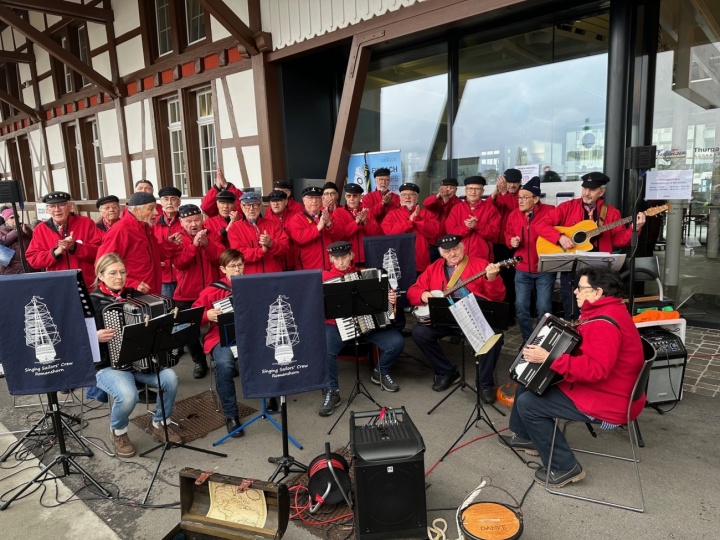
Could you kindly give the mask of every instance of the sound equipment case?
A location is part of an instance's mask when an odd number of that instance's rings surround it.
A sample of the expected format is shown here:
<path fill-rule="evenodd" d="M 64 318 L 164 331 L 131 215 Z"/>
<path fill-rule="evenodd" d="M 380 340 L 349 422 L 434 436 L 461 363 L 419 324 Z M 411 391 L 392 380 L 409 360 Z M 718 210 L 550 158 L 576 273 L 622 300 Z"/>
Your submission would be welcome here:
<path fill-rule="evenodd" d="M 249 479 L 249 488 L 263 490 L 267 507 L 267 519 L 263 529 L 206 517 L 210 507 L 209 481 L 239 486 L 246 482 L 245 478 L 214 473 L 210 474 L 194 468 L 186 468 L 179 472 L 181 508 L 181 521 L 173 530 L 163 537 L 163 540 L 173 540 L 179 533 L 183 533 L 186 540 L 254 540 L 267 538 L 280 539 L 286 530 L 289 518 L 289 494 L 287 484 L 271 483 L 258 480 Z"/>

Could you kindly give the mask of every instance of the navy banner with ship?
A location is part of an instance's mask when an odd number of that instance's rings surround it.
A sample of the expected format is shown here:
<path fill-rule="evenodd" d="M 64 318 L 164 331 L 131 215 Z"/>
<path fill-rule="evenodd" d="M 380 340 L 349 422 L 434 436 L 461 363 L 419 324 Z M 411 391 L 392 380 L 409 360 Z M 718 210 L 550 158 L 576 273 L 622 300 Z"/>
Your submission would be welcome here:
<path fill-rule="evenodd" d="M 243 394 L 244 398 L 256 398 L 289 395 L 324 388 L 327 380 L 322 278 L 319 270 L 234 276 L 232 282 L 236 342 Z"/>
<path fill-rule="evenodd" d="M 390 287 L 398 293 L 397 307 L 402 308 L 410 306 L 405 293 L 416 280 L 417 276 L 415 254 L 415 234 L 410 234 L 365 237 L 363 240 L 366 259 L 364 267 L 383 269 L 387 270 Z"/>
<path fill-rule="evenodd" d="M 0 361 L 4 368 L 11 396 L 48 393 L 65 389 L 91 386 L 95 384 L 95 369 L 78 284 L 78 271 L 66 271 L 0 276 L 0 296 L 3 300 L 2 346 L 0 346 Z"/>

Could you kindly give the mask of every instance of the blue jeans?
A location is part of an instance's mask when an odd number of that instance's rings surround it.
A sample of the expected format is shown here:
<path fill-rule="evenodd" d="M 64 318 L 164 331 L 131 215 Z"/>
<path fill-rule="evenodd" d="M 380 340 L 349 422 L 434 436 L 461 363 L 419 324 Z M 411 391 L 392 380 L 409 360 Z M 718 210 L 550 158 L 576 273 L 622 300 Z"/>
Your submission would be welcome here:
<path fill-rule="evenodd" d="M 211 355 L 215 363 L 215 376 L 216 386 L 225 418 L 234 418 L 238 416 L 237 398 L 234 380 L 233 379 L 233 371 L 236 361 L 230 349 L 222 346 L 218 343 L 211 351 Z"/>
<path fill-rule="evenodd" d="M 161 294 L 169 298 L 173 298 L 174 294 L 177 284 L 177 282 L 169 282 L 167 283 L 162 283 L 161 288 Z"/>
<path fill-rule="evenodd" d="M 139 400 L 137 388 L 135 382 L 152 386 L 157 386 L 157 378 L 155 373 L 144 374 L 134 371 L 125 371 L 117 370 L 107 367 L 96 372 L 97 386 L 110 395 L 113 399 L 110 416 L 110 428 L 119 430 L 128 427 L 129 417 Z M 171 369 L 162 369 L 160 373 L 160 382 L 163 392 L 165 413 L 168 419 L 171 415 L 177 392 L 178 378 L 175 372 Z M 158 394 L 153 422 L 162 422 L 162 410 L 160 402 L 160 394 Z"/>
<path fill-rule="evenodd" d="M 536 307 L 538 319 L 546 313 L 552 313 L 552 295 L 556 274 L 551 272 L 532 273 L 516 270 L 515 275 L 515 290 L 516 294 L 515 305 L 516 315 L 522 336 L 525 342 L 533 332 L 532 315 L 530 311 L 530 301 L 533 289 L 536 293 Z"/>
<path fill-rule="evenodd" d="M 378 364 L 381 375 L 389 375 L 391 367 L 402 352 L 404 347 L 404 340 L 402 334 L 395 329 L 388 328 L 375 331 L 363 336 L 362 340 L 375 344 L 381 351 Z M 353 341 L 343 342 L 336 325 L 326 323 L 325 328 L 327 352 L 327 366 L 329 378 L 329 390 L 339 390 L 337 359 L 337 354 L 347 345 Z"/>
<path fill-rule="evenodd" d="M 541 396 L 534 394 L 518 384 L 509 424 L 510 430 L 522 438 L 531 440 L 543 463 L 547 468 L 552 441 L 555 418 L 591 423 L 601 423 L 597 421 L 592 421 L 574 405 L 570 398 L 553 385 Z M 560 428 L 556 435 L 552 469 L 564 471 L 570 470 L 578 463 Z"/>

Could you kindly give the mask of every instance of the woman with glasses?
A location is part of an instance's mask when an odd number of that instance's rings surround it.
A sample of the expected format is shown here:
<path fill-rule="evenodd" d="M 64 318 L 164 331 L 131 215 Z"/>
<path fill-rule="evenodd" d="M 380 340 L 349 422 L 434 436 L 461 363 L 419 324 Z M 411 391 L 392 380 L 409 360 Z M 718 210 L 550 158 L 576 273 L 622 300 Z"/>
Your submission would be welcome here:
<path fill-rule="evenodd" d="M 578 329 L 583 341 L 574 352 L 560 355 L 549 367 L 564 379 L 539 396 L 518 386 L 510 419 L 511 436 L 501 435 L 499 441 L 501 445 L 534 455 L 539 455 L 544 466 L 535 472 L 536 482 L 545 483 L 555 418 L 598 424 L 613 427 L 627 422 L 627 406 L 636 381 L 644 363 L 643 349 L 640 336 L 621 297 L 626 287 L 617 273 L 606 269 L 589 268 L 579 272 L 579 282 L 573 293 L 581 313 Z M 585 478 L 585 473 L 565 439 L 562 431 L 558 429 L 548 483 L 556 488 Z M 523 351 L 524 360 L 535 363 L 543 363 L 550 353 L 539 346 L 529 345 Z M 641 411 L 646 400 L 642 398 L 633 403 L 631 418 L 635 418 Z"/>

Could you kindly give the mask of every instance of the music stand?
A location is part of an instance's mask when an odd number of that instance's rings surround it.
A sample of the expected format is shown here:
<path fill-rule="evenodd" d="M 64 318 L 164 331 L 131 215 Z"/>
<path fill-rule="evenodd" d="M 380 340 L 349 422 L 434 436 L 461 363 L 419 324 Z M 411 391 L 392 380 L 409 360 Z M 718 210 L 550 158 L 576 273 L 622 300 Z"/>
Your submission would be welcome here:
<path fill-rule="evenodd" d="M 354 346 L 356 375 L 356 380 L 345 407 L 328 432 L 330 435 L 357 395 L 362 394 L 378 407 L 382 407 L 373 398 L 360 379 L 358 346 L 359 347 L 360 330 L 357 317 L 367 315 L 374 315 L 387 312 L 389 286 L 388 279 L 385 274 L 380 280 L 372 279 L 356 280 L 337 283 L 324 283 L 323 288 L 325 315 L 327 319 L 333 319 L 352 318 L 355 328 Z"/>
<path fill-rule="evenodd" d="M 175 311 L 138 324 L 126 325 L 123 329 L 121 346 L 116 367 L 131 366 L 134 361 L 148 357 L 152 358 L 152 367 L 156 376 L 158 393 L 161 410 L 165 441 L 138 455 L 142 457 L 160 448 L 163 449 L 143 500 L 144 505 L 147 501 L 167 450 L 174 447 L 178 447 L 226 458 L 227 454 L 211 451 L 180 443 L 171 442 L 168 435 L 167 418 L 160 376 L 161 368 L 158 361 L 159 354 L 166 354 L 173 349 L 182 349 L 189 341 L 198 339 L 203 307 L 180 311 Z"/>
<path fill-rule="evenodd" d="M 589 267 L 604 268 L 608 268 L 618 272 L 623 265 L 626 257 L 625 254 L 616 254 L 601 252 L 590 252 L 579 251 L 571 253 L 543 254 L 539 255 L 539 259 L 538 272 L 574 272 Z"/>

